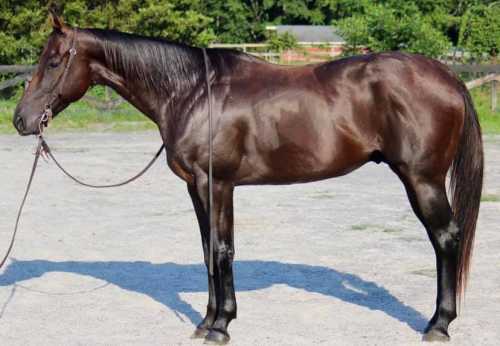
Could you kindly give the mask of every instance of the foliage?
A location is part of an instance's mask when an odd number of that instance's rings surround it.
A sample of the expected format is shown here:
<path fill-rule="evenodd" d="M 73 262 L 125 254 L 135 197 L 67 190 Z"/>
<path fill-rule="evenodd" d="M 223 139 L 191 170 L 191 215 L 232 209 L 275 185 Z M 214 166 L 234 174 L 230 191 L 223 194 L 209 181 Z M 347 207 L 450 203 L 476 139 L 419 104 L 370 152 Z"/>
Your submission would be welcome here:
<path fill-rule="evenodd" d="M 69 24 L 85 27 L 113 28 L 124 31 L 164 37 L 168 39 L 203 46 L 215 41 L 225 43 L 259 42 L 267 40 L 266 26 L 281 24 L 315 24 L 340 26 L 348 41 L 350 54 L 357 52 L 361 45 L 374 50 L 402 49 L 434 56 L 444 53 L 451 46 L 460 46 L 477 57 L 493 58 L 499 55 L 500 37 L 500 0 L 277 0 L 52 0 L 61 4 L 61 11 Z M 35 63 L 45 39 L 51 30 L 47 15 L 47 8 L 50 0 L 0 0 L 0 64 Z"/>
<path fill-rule="evenodd" d="M 356 16 L 348 17 L 337 22 L 337 27 L 341 36 L 347 41 L 346 47 L 344 50 L 344 54 L 349 56 L 359 54 L 362 52 L 363 48 L 368 46 L 368 41 L 369 33 L 368 22 L 363 16 L 357 15 Z"/>
<path fill-rule="evenodd" d="M 280 52 L 290 49 L 297 48 L 298 44 L 296 37 L 292 34 L 288 32 L 283 32 L 285 33 L 279 34 L 274 32 L 269 34 L 268 38 L 266 42 L 268 46 L 271 51 Z"/>
<path fill-rule="evenodd" d="M 433 25 L 432 18 L 423 15 L 415 3 L 408 2 L 397 7 L 392 7 L 368 3 L 363 15 L 355 15 L 335 22 L 348 44 L 347 54 L 358 53 L 361 47 L 365 47 L 372 51 L 404 50 L 415 53 L 420 53 L 436 57 L 446 52 L 450 47 L 450 43 L 447 37 Z"/>
<path fill-rule="evenodd" d="M 202 13 L 202 0 L 179 0 L 173 1 L 151 0 L 112 0 L 106 1 L 84 0 L 66 0 L 63 7 L 64 19 L 68 24 L 83 27 L 92 27 L 111 28 L 127 32 L 133 32 L 147 35 L 162 36 L 168 39 L 196 45 L 206 45 L 216 38 L 211 27 L 212 18 Z M 40 53 L 43 44 L 51 29 L 47 11 L 47 1 L 27 0 L 1 0 L 0 5 L 0 64 L 27 63 L 33 63 Z"/>
<path fill-rule="evenodd" d="M 460 36 L 461 43 L 468 52 L 470 52 L 475 59 L 481 60 L 490 56 L 497 56 L 500 52 L 500 2 L 488 5 L 480 4 L 472 7 L 466 11 L 461 21 Z"/>

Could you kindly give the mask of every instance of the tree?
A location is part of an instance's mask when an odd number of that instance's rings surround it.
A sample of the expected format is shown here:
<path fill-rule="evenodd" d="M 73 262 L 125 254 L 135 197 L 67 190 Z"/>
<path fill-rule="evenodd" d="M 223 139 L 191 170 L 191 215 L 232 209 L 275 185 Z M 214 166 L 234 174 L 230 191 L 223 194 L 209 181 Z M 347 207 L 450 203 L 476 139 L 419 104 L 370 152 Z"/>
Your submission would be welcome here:
<path fill-rule="evenodd" d="M 82 27 L 112 28 L 123 31 L 155 36 L 161 36 L 174 41 L 179 41 L 196 45 L 206 45 L 215 39 L 215 35 L 211 27 L 212 19 L 203 13 L 202 0 L 178 0 L 172 1 L 150 0 L 110 0 L 106 1 L 88 0 L 66 0 L 62 9 L 64 20 L 71 25 Z M 27 63 L 33 63 L 37 60 L 44 42 L 52 29 L 48 19 L 47 2 L 35 0 L 1 0 L 0 5 L 0 64 Z"/>
<path fill-rule="evenodd" d="M 442 54 L 452 45 L 458 45 L 468 50 L 476 57 L 493 57 L 499 54 L 500 0 L 278 0 L 75 0 L 0 0 L 0 64 L 25 63 L 34 63 L 51 28 L 47 18 L 47 4 L 52 1 L 62 3 L 63 16 L 69 24 L 84 27 L 112 28 L 124 31 L 164 37 L 171 40 L 197 45 L 206 45 L 213 41 L 233 43 L 266 41 L 266 26 L 276 24 L 332 24 L 340 26 L 350 46 L 350 54 L 358 52 L 360 44 L 376 51 L 400 49 L 435 56 Z"/>
<path fill-rule="evenodd" d="M 460 45 L 464 47 L 467 51 L 471 53 L 472 57 L 477 60 L 483 60 L 492 57 L 497 57 L 500 53 L 500 2 L 487 5 L 481 4 L 470 7 L 465 13 L 462 18 L 460 30 Z"/>
<path fill-rule="evenodd" d="M 348 45 L 347 54 L 358 53 L 360 46 L 365 47 L 372 51 L 379 51 L 402 50 L 415 53 L 419 53 L 434 57 L 438 56 L 449 50 L 451 43 L 444 33 L 435 27 L 432 17 L 424 16 L 415 3 L 411 2 L 394 2 L 394 7 L 365 1 L 365 7 L 362 15 L 359 14 L 336 21 L 336 23 Z"/>
<path fill-rule="evenodd" d="M 47 16 L 46 10 L 40 7 L 39 2 L 35 0 L 17 1 L 8 0 L 0 2 L 0 64 L 21 63 L 31 63 L 37 58 L 40 48 L 45 40 L 47 30 L 39 30 L 45 27 Z"/>
<path fill-rule="evenodd" d="M 298 43 L 296 37 L 292 34 L 288 32 L 285 32 L 281 34 L 274 32 L 270 34 L 269 33 L 267 41 L 266 41 L 268 45 L 270 50 L 277 52 L 281 52 L 298 47 Z"/>

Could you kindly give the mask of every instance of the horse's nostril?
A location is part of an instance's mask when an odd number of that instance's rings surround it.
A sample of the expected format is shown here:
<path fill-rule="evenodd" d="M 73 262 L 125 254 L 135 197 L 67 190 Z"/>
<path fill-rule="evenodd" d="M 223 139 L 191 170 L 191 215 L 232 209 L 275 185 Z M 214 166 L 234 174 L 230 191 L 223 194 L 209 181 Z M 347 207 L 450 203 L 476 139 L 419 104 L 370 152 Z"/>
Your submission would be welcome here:
<path fill-rule="evenodd" d="M 19 132 L 23 132 L 25 130 L 25 126 L 24 121 L 22 117 L 17 117 L 14 123 L 14 124 L 16 128 Z"/>

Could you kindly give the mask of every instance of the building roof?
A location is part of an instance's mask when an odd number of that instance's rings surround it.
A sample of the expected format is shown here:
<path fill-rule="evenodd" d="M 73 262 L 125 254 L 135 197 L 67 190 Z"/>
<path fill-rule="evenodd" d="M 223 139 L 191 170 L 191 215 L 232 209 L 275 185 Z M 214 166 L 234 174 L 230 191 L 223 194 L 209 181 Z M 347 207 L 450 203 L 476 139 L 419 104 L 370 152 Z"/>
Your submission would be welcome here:
<path fill-rule="evenodd" d="M 310 25 L 277 25 L 275 26 L 268 26 L 267 29 L 270 30 L 275 30 L 278 34 L 282 34 L 286 32 L 290 33 L 296 38 L 298 42 L 325 43 L 345 43 L 345 40 L 339 35 L 338 30 L 331 26 L 325 25 L 320 25 L 316 26 Z"/>

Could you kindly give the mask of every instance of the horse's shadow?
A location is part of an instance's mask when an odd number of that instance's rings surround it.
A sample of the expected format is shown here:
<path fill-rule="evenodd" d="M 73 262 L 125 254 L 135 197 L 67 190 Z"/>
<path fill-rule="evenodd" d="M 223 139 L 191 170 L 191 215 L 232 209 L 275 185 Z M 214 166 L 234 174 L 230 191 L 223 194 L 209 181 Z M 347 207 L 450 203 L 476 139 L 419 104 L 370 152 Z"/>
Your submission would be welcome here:
<path fill-rule="evenodd" d="M 63 272 L 80 274 L 100 279 L 127 290 L 145 294 L 169 308 L 177 314 L 181 313 L 189 318 L 194 325 L 202 319 L 199 312 L 195 311 L 190 304 L 181 299 L 180 293 L 203 292 L 207 291 L 207 278 L 205 266 L 201 264 L 185 264 L 167 263 L 155 264 L 148 262 L 81 262 L 77 261 L 55 262 L 42 260 L 22 261 L 13 260 L 0 277 L 0 286 L 8 286 L 17 284 L 22 281 L 39 277 L 50 272 Z M 235 282 L 237 291 L 248 291 L 262 289 L 278 284 L 283 284 L 299 289 L 332 297 L 373 310 L 381 311 L 402 322 L 417 331 L 422 331 L 426 323 L 424 315 L 399 300 L 383 287 L 352 274 L 340 272 L 327 267 L 284 263 L 272 261 L 235 261 Z"/>

